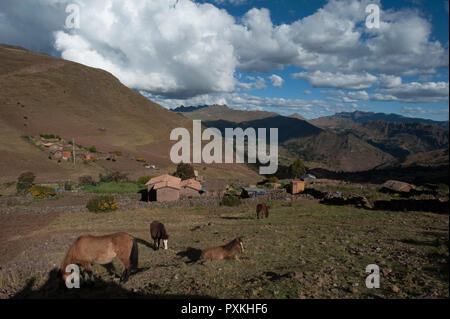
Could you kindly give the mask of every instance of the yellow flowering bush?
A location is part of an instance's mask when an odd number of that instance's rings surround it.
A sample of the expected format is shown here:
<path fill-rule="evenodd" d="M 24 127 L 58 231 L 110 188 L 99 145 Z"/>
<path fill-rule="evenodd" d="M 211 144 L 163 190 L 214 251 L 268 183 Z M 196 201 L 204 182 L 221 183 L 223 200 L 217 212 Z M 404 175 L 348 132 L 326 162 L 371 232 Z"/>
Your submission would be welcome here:
<path fill-rule="evenodd" d="M 118 209 L 118 205 L 115 200 L 114 197 L 110 196 L 96 196 L 98 197 L 91 198 L 88 202 L 86 206 L 89 211 L 97 213 L 100 213 L 113 211 Z"/>
<path fill-rule="evenodd" d="M 53 188 L 45 186 L 35 185 L 30 188 L 30 190 L 31 194 L 38 198 L 42 199 L 45 198 L 49 197 L 54 196 L 56 195 L 56 191 Z"/>

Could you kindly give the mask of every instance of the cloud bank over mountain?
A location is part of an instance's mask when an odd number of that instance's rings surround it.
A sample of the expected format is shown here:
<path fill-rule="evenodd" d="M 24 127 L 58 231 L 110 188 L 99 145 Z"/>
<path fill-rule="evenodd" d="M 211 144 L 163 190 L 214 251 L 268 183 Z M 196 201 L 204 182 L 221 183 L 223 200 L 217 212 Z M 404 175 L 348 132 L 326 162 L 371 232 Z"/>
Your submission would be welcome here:
<path fill-rule="evenodd" d="M 267 8 L 252 8 L 240 17 L 233 16 L 227 11 L 216 6 L 227 2 L 200 3 L 190 0 L 155 0 L 149 1 L 89 0 L 56 0 L 24 1 L 4 0 L 0 5 L 0 41 L 22 45 L 28 48 L 58 54 L 63 58 L 109 71 L 127 86 L 166 98 L 175 99 L 195 98 L 202 95 L 231 93 L 246 90 L 267 88 L 266 79 L 272 86 L 282 88 L 286 79 L 275 72 L 291 66 L 299 71 L 290 74 L 292 81 L 306 80 L 312 87 L 356 91 L 371 89 L 378 90 L 369 97 L 374 101 L 400 101 L 410 103 L 442 101 L 448 100 L 448 82 L 403 83 L 402 76 L 433 76 L 441 68 L 448 69 L 448 44 L 442 44 L 431 36 L 432 24 L 416 10 L 408 8 L 396 10 L 385 10 L 379 1 L 331 0 L 312 14 L 287 24 L 274 24 Z M 380 7 L 380 27 L 368 29 L 365 24 L 366 6 L 370 3 L 378 3 Z M 64 25 L 68 14 L 65 10 L 68 3 L 77 3 L 80 9 L 80 29 L 69 29 Z M 239 72 L 256 75 L 242 79 L 237 76 Z M 350 103 L 356 99 L 341 97 L 340 102 Z M 230 5 L 242 5 L 245 1 L 232 1 Z M 260 74 L 266 74 L 265 80 Z"/>

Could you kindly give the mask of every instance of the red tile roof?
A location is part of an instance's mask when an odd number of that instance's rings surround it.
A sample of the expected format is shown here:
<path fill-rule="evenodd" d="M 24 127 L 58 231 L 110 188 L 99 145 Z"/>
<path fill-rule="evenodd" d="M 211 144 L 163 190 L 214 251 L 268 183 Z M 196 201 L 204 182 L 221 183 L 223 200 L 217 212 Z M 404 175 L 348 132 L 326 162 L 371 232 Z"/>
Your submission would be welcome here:
<path fill-rule="evenodd" d="M 149 180 L 146 184 L 146 185 L 150 185 L 155 184 L 161 182 L 169 182 L 172 184 L 179 184 L 181 181 L 181 179 L 177 177 L 172 176 L 168 174 L 164 174 L 153 178 Z"/>
<path fill-rule="evenodd" d="M 181 187 L 189 187 L 198 191 L 200 191 L 202 190 L 202 186 L 201 183 L 193 179 L 189 179 L 187 180 L 181 181 Z"/>

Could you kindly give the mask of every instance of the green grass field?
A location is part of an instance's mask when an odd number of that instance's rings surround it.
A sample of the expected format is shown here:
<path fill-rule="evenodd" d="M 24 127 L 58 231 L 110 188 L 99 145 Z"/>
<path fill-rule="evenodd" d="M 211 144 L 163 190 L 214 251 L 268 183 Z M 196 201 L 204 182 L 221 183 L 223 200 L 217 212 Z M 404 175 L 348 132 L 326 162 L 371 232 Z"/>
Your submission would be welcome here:
<path fill-rule="evenodd" d="M 254 206 L 224 207 L 211 209 L 200 207 L 168 209 L 141 209 L 130 211 L 119 210 L 108 214 L 76 213 L 63 213 L 40 233 L 52 234 L 49 243 L 65 242 L 58 246 L 46 246 L 45 257 L 49 264 L 59 265 L 70 244 L 77 236 L 87 233 L 103 234 L 119 231 L 126 231 L 142 240 L 139 246 L 139 267 L 145 269 L 132 276 L 120 289 L 108 288 L 108 283 L 118 283 L 118 278 L 123 268 L 119 261 L 114 262 L 116 276 L 112 275 L 102 266 L 96 265 L 93 272 L 103 280 L 92 290 L 71 291 L 81 297 L 124 296 L 129 293 L 139 296 L 164 298 L 179 297 L 262 298 L 449 298 L 448 259 L 448 215 L 413 212 L 375 212 L 344 206 L 327 206 L 310 201 L 292 202 L 272 202 L 269 219 L 255 220 Z M 202 249 L 212 246 L 225 244 L 238 236 L 243 236 L 245 251 L 238 261 L 210 261 L 203 264 L 195 261 Z M 153 251 L 148 228 L 153 219 L 164 223 L 170 235 L 168 250 Z M 369 289 L 365 287 L 366 267 L 370 264 L 377 264 L 380 268 L 380 289 Z M 36 297 L 59 296 L 53 288 L 41 288 L 46 277 L 44 272 L 34 286 Z M 24 262 L 34 264 L 41 256 L 33 256 L 33 251 L 39 251 L 40 244 L 36 243 L 33 249 L 16 258 L 15 263 Z M 14 286 L 20 287 L 40 269 L 32 269 L 15 281 Z"/>
<path fill-rule="evenodd" d="M 100 183 L 94 186 L 92 185 L 82 187 L 82 189 L 93 193 L 106 194 L 117 194 L 134 193 L 138 193 L 140 190 L 145 189 L 145 186 L 132 182 L 123 182 L 119 183 L 113 182 L 106 183 Z"/>

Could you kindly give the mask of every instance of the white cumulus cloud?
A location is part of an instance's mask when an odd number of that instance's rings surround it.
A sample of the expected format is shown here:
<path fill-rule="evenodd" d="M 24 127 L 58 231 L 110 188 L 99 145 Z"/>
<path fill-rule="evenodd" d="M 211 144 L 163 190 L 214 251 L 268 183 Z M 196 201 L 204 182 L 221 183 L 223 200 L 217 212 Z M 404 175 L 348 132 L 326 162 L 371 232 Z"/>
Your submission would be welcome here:
<path fill-rule="evenodd" d="M 443 45 L 431 36 L 432 25 L 421 13 L 407 8 L 385 10 L 379 0 L 331 0 L 311 14 L 290 23 L 274 24 L 269 9 L 253 8 L 241 16 L 235 17 L 211 3 L 180 0 L 124 1 L 116 0 L 1 0 L 0 5 L 0 42 L 25 46 L 30 49 L 60 55 L 64 58 L 109 71 L 127 86 L 172 98 L 185 98 L 246 88 L 236 78 L 236 71 L 272 74 L 270 79 L 274 85 L 281 83 L 273 78 L 273 73 L 290 65 L 303 70 L 295 76 L 306 79 L 314 87 L 356 90 L 364 90 L 376 85 L 387 90 L 403 87 L 402 77 L 416 75 L 435 75 L 440 68 L 448 68 L 448 44 Z M 72 30 L 65 28 L 66 6 L 71 3 L 79 3 L 81 16 L 80 29 Z M 380 5 L 380 28 L 367 29 L 364 23 L 366 16 L 365 8 L 370 2 Z M 373 98 L 388 100 L 390 95 L 400 98 L 401 92 L 381 92 Z M 244 0 L 216 0 L 216 3 L 243 4 Z"/>
<path fill-rule="evenodd" d="M 271 80 L 272 86 L 278 87 L 282 87 L 284 82 L 284 79 L 281 77 L 275 74 L 273 74 L 268 78 Z"/>
<path fill-rule="evenodd" d="M 307 80 L 309 84 L 315 87 L 326 88 L 335 88 L 353 90 L 358 90 L 370 88 L 377 80 L 377 77 L 373 75 L 367 73 L 363 74 L 352 74 L 336 73 L 317 71 L 312 72 L 301 72 L 292 74 L 292 78 L 303 78 Z"/>
<path fill-rule="evenodd" d="M 408 83 L 405 83 L 401 85 L 390 88 L 380 89 L 381 93 L 372 94 L 371 99 L 377 101 L 399 101 L 412 103 L 431 102 L 448 101 L 449 93 L 449 82 L 427 82 L 423 83 L 417 82 L 412 82 Z"/>

